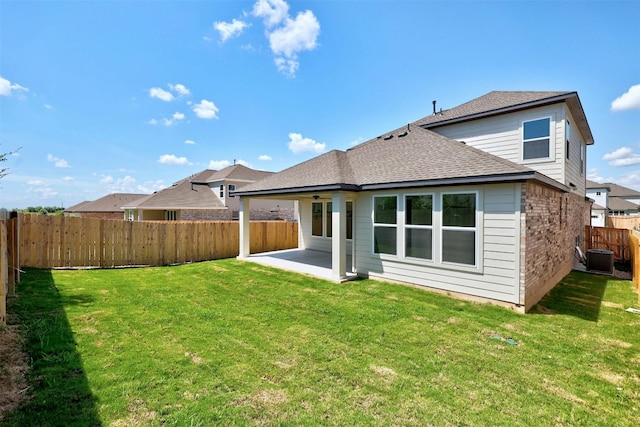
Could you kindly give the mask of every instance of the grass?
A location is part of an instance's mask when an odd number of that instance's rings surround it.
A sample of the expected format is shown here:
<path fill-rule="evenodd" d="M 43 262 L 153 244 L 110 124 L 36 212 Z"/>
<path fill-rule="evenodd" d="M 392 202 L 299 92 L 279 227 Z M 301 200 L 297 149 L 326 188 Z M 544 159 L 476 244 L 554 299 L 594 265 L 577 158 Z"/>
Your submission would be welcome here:
<path fill-rule="evenodd" d="M 30 425 L 129 425 L 404 425 L 637 426 L 640 422 L 640 316 L 623 311 L 638 301 L 631 282 L 573 272 L 527 316 L 496 307 L 465 302 L 408 287 L 369 280 L 356 281 L 341 285 L 234 260 L 222 260 L 181 266 L 139 269 L 77 271 L 28 270 L 19 288 L 19 298 L 9 306 L 24 334 L 26 349 L 33 363 L 30 373 L 31 400 L 5 417 L 2 426 Z"/>

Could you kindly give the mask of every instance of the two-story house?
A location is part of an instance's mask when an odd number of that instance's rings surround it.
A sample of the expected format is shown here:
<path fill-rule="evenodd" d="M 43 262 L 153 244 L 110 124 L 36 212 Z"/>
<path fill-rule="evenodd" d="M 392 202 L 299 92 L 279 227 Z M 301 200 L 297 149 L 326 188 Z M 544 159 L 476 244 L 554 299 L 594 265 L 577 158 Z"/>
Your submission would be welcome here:
<path fill-rule="evenodd" d="M 605 227 L 609 216 L 617 216 L 638 215 L 640 203 L 640 192 L 614 183 L 599 183 L 588 180 L 586 182 L 586 196 L 595 201 L 594 202 L 591 209 L 591 226 Z"/>
<path fill-rule="evenodd" d="M 122 205 L 125 219 L 141 221 L 158 220 L 227 220 L 238 219 L 239 202 L 231 193 L 237 189 L 274 174 L 271 172 L 255 170 L 239 164 L 234 164 L 218 171 L 207 169 L 183 179 L 164 189 Z M 252 208 L 251 217 L 256 220 L 296 220 L 295 202 L 290 200 L 270 200 L 257 201 Z"/>
<path fill-rule="evenodd" d="M 251 204 L 256 200 L 283 198 L 299 201 L 299 253 L 326 253 L 332 279 L 340 282 L 356 275 L 406 283 L 466 298 L 488 300 L 526 312 L 573 269 L 575 247 L 583 242 L 584 225 L 589 223 L 589 204 L 585 198 L 586 146 L 593 144 L 593 138 L 577 92 L 492 92 L 451 109 L 437 112 L 434 104 L 433 114 L 344 151 L 334 150 L 239 189 L 241 233 L 240 258 L 252 259 L 249 249 L 248 224 Z"/>

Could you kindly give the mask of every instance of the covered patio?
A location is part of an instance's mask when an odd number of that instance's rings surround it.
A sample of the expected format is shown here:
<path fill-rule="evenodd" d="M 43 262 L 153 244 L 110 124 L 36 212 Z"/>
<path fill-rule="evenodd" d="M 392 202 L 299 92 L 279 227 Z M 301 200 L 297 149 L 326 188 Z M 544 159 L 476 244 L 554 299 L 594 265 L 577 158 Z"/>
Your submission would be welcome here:
<path fill-rule="evenodd" d="M 248 261 L 257 263 L 268 266 L 308 275 L 327 280 L 335 281 L 332 269 L 332 253 L 306 249 L 290 249 L 286 250 L 269 252 L 248 255 L 248 256 L 241 259 Z M 352 259 L 351 255 L 346 255 L 346 275 L 338 281 L 343 282 L 355 279 L 358 276 L 352 272 Z"/>

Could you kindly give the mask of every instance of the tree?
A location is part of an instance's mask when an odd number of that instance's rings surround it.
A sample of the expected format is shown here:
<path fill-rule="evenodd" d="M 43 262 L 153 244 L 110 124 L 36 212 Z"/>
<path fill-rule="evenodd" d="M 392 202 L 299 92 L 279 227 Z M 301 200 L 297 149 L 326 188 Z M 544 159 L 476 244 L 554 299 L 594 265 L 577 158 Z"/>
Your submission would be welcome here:
<path fill-rule="evenodd" d="M 0 154 L 0 164 L 6 161 L 8 156 L 9 156 L 17 152 L 19 149 L 14 151 L 6 153 Z M 7 170 L 9 169 L 5 167 L 4 168 L 0 168 L 0 179 L 7 175 L 8 174 Z"/>

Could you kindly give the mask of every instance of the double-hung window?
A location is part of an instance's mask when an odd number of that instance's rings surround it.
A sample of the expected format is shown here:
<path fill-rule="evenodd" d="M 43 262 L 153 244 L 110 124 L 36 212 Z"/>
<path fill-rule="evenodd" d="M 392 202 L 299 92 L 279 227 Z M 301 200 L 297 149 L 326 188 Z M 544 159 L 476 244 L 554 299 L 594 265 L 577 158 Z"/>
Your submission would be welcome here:
<path fill-rule="evenodd" d="M 373 219 L 374 235 L 374 253 L 379 254 L 386 254 L 397 255 L 397 196 L 376 196 L 374 199 Z"/>
<path fill-rule="evenodd" d="M 407 195 L 405 198 L 405 256 L 415 258 L 429 260 L 433 260 L 433 253 L 432 249 L 433 243 L 433 195 Z"/>
<path fill-rule="evenodd" d="M 228 187 L 228 191 L 229 197 L 234 197 L 236 196 L 230 194 L 234 191 L 236 191 L 236 185 L 234 184 L 229 184 Z"/>
<path fill-rule="evenodd" d="M 544 118 L 523 122 L 523 160 L 544 159 L 550 158 L 551 148 L 550 128 L 551 122 L 551 118 Z"/>
<path fill-rule="evenodd" d="M 442 232 L 441 241 L 442 252 L 441 256 L 444 263 L 453 263 L 473 266 L 477 265 L 476 258 L 477 223 L 476 218 L 477 193 L 444 193 L 442 196 L 442 224 L 441 228 Z"/>

